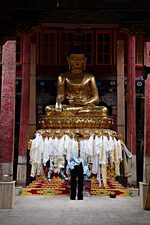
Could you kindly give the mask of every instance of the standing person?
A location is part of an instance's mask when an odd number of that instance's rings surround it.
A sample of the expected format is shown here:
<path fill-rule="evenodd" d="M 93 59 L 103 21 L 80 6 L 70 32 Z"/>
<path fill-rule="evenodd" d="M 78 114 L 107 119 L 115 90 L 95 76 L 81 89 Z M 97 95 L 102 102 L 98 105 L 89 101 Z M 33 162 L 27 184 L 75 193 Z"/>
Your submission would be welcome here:
<path fill-rule="evenodd" d="M 83 188 L 84 176 L 84 172 L 83 168 L 84 164 L 83 160 L 79 157 L 73 157 L 69 162 L 68 160 L 67 169 L 67 173 L 71 175 L 70 186 L 71 186 L 70 197 L 71 200 L 75 200 L 76 198 L 76 194 L 77 184 L 78 182 L 78 195 L 77 193 L 78 200 L 83 200 Z"/>

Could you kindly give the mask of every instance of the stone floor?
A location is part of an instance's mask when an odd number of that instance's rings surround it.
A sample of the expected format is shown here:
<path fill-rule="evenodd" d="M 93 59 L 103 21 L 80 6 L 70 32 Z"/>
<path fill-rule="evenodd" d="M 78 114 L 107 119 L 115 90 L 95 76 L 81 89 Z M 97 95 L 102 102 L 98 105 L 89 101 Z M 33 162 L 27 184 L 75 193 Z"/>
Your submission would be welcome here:
<path fill-rule="evenodd" d="M 140 205 L 140 201 L 139 197 L 119 197 L 115 198 L 86 196 L 83 201 L 81 200 L 77 200 L 73 201 L 68 198 L 70 197 L 62 196 L 53 197 L 43 196 L 15 196 L 15 204 L 13 209 L 0 209 L 0 225 L 150 225 L 150 211 L 142 209 Z"/>

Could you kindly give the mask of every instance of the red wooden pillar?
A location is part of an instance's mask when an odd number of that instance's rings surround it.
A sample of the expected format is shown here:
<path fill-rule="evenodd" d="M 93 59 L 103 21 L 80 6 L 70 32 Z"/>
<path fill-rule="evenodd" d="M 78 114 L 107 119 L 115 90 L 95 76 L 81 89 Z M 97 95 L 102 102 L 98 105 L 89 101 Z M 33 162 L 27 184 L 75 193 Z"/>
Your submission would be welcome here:
<path fill-rule="evenodd" d="M 129 34 L 128 41 L 128 63 L 127 67 L 128 71 L 127 80 L 127 145 L 128 149 L 132 152 L 133 156 L 132 157 L 132 161 L 130 161 L 131 176 L 128 179 L 128 183 L 131 185 L 135 186 L 137 185 L 136 168 L 136 96 L 135 81 L 136 77 L 135 64 L 135 35 L 131 34 Z"/>
<path fill-rule="evenodd" d="M 124 41 L 122 40 L 118 40 L 117 43 L 117 133 L 122 136 L 123 141 L 125 141 L 125 105 L 124 88 Z"/>
<path fill-rule="evenodd" d="M 2 51 L 2 69 L 1 102 L 1 108 L 0 129 L 0 180 L 5 181 L 9 181 L 13 180 L 13 168 L 14 146 L 14 138 L 15 134 L 14 130 L 15 124 L 15 90 L 16 68 L 16 41 L 7 41 L 4 45 Z"/>
<path fill-rule="evenodd" d="M 31 138 L 31 139 L 35 136 L 36 128 L 36 45 L 33 43 L 31 43 L 30 46 L 30 101 L 29 118 L 29 138 Z"/>
<path fill-rule="evenodd" d="M 17 184 L 18 184 L 22 185 L 26 183 L 26 178 L 27 158 L 27 150 L 28 134 L 29 114 L 29 108 L 30 88 L 30 37 L 28 33 L 24 33 L 23 38 L 23 54 L 22 73 L 22 84 L 21 103 L 20 123 L 19 143 L 18 152 L 18 158 L 17 177 Z"/>
<path fill-rule="evenodd" d="M 147 79 L 145 81 L 145 113 L 144 134 L 145 139 L 144 142 L 144 167 L 143 174 L 144 182 L 149 182 L 150 180 L 150 74 L 148 74 Z M 145 49 L 144 60 L 145 61 L 144 63 L 145 65 L 150 67 L 150 42 L 145 42 L 144 51 Z"/>

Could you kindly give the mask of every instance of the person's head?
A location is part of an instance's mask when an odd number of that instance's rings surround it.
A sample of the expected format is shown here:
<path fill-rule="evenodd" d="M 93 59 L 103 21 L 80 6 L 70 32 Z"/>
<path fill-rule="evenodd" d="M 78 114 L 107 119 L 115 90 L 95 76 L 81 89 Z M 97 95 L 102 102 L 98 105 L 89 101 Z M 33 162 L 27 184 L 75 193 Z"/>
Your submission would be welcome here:
<path fill-rule="evenodd" d="M 68 57 L 67 58 L 68 63 L 69 67 L 69 69 L 78 70 L 85 70 L 86 68 L 86 64 L 87 58 L 83 48 L 80 46 L 75 46 L 70 52 Z"/>

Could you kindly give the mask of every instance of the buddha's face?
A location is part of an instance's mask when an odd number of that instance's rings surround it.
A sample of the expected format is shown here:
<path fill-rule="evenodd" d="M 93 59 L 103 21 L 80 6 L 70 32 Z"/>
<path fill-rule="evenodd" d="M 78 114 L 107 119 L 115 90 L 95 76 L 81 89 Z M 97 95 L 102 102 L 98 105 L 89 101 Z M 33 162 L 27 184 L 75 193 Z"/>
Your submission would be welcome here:
<path fill-rule="evenodd" d="M 84 54 L 71 54 L 70 57 L 67 58 L 68 60 L 69 67 L 72 69 L 77 69 L 84 70 L 86 63 L 87 59 Z"/>

